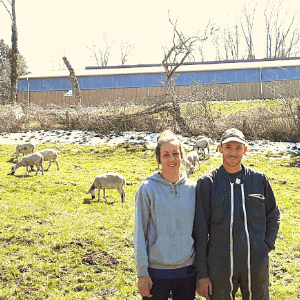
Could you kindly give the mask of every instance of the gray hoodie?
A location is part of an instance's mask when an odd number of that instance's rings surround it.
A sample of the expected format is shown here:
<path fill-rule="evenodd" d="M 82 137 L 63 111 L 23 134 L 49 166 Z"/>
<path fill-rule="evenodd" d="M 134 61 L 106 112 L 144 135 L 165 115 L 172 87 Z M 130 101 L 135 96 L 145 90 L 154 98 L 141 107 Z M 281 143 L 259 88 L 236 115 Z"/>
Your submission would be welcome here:
<path fill-rule="evenodd" d="M 148 276 L 148 267 L 159 269 L 174 269 L 192 265 L 194 261 L 194 241 L 192 236 L 195 208 L 195 190 L 196 182 L 188 178 L 184 175 L 174 184 L 164 179 L 157 173 L 153 173 L 141 184 L 135 196 L 135 216 L 134 239 L 135 260 L 138 277 L 144 276 Z"/>

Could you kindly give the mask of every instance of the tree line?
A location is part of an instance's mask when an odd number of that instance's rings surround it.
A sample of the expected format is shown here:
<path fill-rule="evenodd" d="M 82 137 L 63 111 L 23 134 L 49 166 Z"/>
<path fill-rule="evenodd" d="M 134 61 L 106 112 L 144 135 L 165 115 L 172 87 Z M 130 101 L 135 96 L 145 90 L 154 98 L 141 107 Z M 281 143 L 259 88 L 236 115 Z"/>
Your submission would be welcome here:
<path fill-rule="evenodd" d="M 231 24 L 221 25 L 213 19 L 209 19 L 205 28 L 199 29 L 196 36 L 197 38 L 187 58 L 188 61 L 208 61 L 208 56 L 214 49 L 215 55 L 214 60 L 218 61 L 227 60 L 246 60 L 255 59 L 256 55 L 256 49 L 263 46 L 264 58 L 279 58 L 290 57 L 299 55 L 300 30 L 299 26 L 300 14 L 298 10 L 288 11 L 283 8 L 284 0 L 269 0 L 262 11 L 258 11 L 257 6 L 257 2 L 252 2 L 244 1 L 241 11 L 236 19 Z M 109 33 L 103 32 L 101 37 L 92 41 L 92 46 L 88 47 L 91 57 L 95 63 L 95 65 L 104 67 L 109 65 L 109 57 L 116 41 Z M 126 40 L 122 40 L 120 46 L 120 62 L 124 65 L 134 53 L 135 49 L 135 45 Z M 254 31 L 254 26 L 260 13 L 263 20 L 263 26 L 259 32 L 264 33 L 264 37 L 258 41 L 256 37 L 257 32 Z M 163 46 L 163 54 L 168 53 L 170 49 L 168 46 Z"/>

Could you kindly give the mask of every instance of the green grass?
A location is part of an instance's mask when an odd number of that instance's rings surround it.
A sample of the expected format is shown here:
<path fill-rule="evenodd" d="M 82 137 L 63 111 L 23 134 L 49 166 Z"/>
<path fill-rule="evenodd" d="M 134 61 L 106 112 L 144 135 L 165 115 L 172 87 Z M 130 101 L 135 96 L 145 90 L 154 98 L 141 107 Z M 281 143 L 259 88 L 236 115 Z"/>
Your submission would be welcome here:
<path fill-rule="evenodd" d="M 55 148 L 59 155 L 60 172 L 54 163 L 44 176 L 31 174 L 25 178 L 25 168 L 19 168 L 14 177 L 10 172 L 15 145 L 0 145 L 0 219 L 0 299 L 141 299 L 138 295 L 133 246 L 134 208 L 134 195 L 141 182 L 150 174 L 155 171 L 157 166 L 153 151 L 145 148 L 126 145 L 116 147 L 100 146 L 83 146 L 52 144 L 37 145 L 37 150 L 44 148 Z M 271 252 L 271 300 L 299 299 L 300 281 L 300 236 L 299 232 L 300 214 L 300 168 L 289 166 L 296 160 L 295 156 L 288 159 L 281 156 L 263 155 L 253 156 L 251 152 L 244 159 L 244 163 L 265 171 L 270 178 L 280 206 L 282 222 L 275 251 Z M 120 196 L 116 190 L 107 190 L 107 203 L 104 202 L 102 192 L 100 203 L 93 201 L 87 191 L 95 176 L 106 171 L 114 171 L 123 174 L 129 184 L 126 188 L 126 201 L 122 205 Z M 204 172 L 221 164 L 221 156 L 202 161 L 201 169 L 191 176 L 195 181 Z"/>

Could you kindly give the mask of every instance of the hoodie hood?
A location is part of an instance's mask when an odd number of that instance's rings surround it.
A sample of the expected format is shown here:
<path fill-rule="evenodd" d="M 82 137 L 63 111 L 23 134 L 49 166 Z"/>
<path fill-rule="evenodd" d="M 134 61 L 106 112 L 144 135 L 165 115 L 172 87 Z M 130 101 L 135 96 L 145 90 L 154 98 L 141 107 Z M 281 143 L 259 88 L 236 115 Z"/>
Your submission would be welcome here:
<path fill-rule="evenodd" d="M 181 177 L 179 179 L 176 183 L 173 183 L 165 179 L 160 176 L 160 173 L 156 172 L 146 178 L 146 180 L 152 180 L 157 182 L 163 185 L 170 187 L 170 192 L 176 195 L 178 195 L 178 187 L 186 183 L 188 178 L 187 179 L 186 173 L 181 173 Z"/>

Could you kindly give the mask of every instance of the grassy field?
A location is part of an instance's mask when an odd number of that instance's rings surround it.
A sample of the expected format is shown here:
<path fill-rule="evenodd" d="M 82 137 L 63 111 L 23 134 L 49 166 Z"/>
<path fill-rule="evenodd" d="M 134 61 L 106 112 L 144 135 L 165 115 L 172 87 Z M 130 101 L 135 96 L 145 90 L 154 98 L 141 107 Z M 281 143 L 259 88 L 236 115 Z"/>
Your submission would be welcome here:
<path fill-rule="evenodd" d="M 152 150 L 147 150 L 145 146 L 136 147 L 125 145 L 112 148 L 107 146 L 83 146 L 52 144 L 37 145 L 36 149 L 53 148 L 58 151 L 59 156 L 60 172 L 54 163 L 44 176 L 31 174 L 25 178 L 25 168 L 19 168 L 14 176 L 10 174 L 15 146 L 7 145 L 0 145 L 0 220 L 0 300 L 11 299 L 141 299 L 138 295 L 134 262 L 133 239 L 134 213 L 134 195 L 141 182 L 150 174 L 155 171 L 157 166 Z M 284 154 L 274 155 L 264 155 L 250 152 L 244 156 L 244 164 L 263 170 L 270 178 L 280 207 L 282 222 L 275 251 L 271 252 L 271 300 L 294 300 L 300 298 L 300 235 L 299 231 L 300 219 L 300 169 L 294 166 L 298 158 Z M 127 180 L 125 204 L 121 204 L 120 196 L 116 190 L 107 190 L 107 203 L 101 198 L 100 203 L 93 201 L 87 191 L 96 174 L 113 171 L 123 174 Z M 201 170 L 191 176 L 195 181 L 204 172 L 221 164 L 221 155 L 202 162 Z"/>

